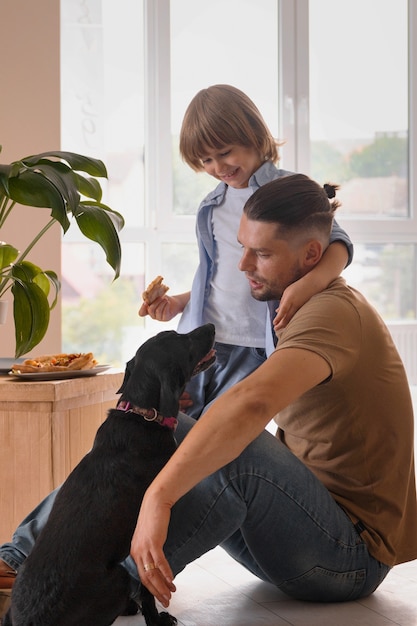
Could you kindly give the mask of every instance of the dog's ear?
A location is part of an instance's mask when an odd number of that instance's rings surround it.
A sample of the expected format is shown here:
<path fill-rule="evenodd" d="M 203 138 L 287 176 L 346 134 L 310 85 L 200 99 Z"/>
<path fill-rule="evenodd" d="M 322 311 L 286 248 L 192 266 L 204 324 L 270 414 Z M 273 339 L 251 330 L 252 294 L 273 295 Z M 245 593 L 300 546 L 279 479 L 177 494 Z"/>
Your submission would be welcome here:
<path fill-rule="evenodd" d="M 127 362 L 124 375 L 124 380 L 123 378 L 122 384 L 120 388 L 116 393 L 123 393 L 126 387 L 128 381 L 134 368 L 135 362 L 135 357 L 134 357 L 129 361 Z"/>
<path fill-rule="evenodd" d="M 160 388 L 159 411 L 162 415 L 176 417 L 179 409 L 179 400 L 185 386 L 186 381 L 183 373 L 179 367 L 175 375 L 174 376 L 172 370 L 168 371 L 162 371 L 160 374 Z"/>

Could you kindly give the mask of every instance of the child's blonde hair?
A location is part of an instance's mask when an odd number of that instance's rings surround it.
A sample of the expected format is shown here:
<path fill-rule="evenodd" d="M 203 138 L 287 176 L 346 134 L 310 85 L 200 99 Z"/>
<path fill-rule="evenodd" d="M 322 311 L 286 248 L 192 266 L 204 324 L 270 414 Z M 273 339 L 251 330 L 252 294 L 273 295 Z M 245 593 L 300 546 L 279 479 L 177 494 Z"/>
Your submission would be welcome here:
<path fill-rule="evenodd" d="M 280 144 L 273 137 L 257 107 L 247 95 L 235 87 L 224 84 L 211 86 L 198 92 L 189 105 L 186 111 L 181 128 L 179 149 L 183 159 L 195 172 L 204 170 L 201 159 L 205 156 L 207 149 L 218 149 L 228 145 L 238 145 L 256 148 L 262 160 L 269 160 L 275 163 L 279 160 L 278 148 Z"/>

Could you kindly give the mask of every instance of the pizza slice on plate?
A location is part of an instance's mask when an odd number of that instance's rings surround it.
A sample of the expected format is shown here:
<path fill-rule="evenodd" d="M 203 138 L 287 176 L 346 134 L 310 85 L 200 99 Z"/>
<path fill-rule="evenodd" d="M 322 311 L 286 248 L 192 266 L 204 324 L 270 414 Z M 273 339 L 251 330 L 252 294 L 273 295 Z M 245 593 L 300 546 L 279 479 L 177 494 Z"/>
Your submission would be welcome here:
<path fill-rule="evenodd" d="M 25 360 L 21 363 L 12 365 L 11 371 L 17 373 L 30 373 L 53 372 L 76 370 L 92 369 L 97 363 L 92 352 L 87 353 L 73 353 L 71 354 L 65 353 L 41 356 Z"/>

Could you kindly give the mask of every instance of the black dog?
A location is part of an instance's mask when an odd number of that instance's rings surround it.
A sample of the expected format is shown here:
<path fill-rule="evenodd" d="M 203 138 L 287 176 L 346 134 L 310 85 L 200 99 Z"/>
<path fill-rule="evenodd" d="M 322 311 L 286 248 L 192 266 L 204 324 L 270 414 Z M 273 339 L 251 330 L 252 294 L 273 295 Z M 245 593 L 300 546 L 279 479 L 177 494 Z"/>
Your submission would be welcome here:
<path fill-rule="evenodd" d="M 71 473 L 59 491 L 47 523 L 39 536 L 31 553 L 20 568 L 13 588 L 11 606 L 3 624 L 17 626 L 110 626 L 120 614 L 135 614 L 139 608 L 129 595 L 130 577 L 120 563 L 129 555 L 131 541 L 144 492 L 175 450 L 174 428 L 181 394 L 190 377 L 214 363 L 214 325 L 206 324 L 187 334 L 179 334 L 174 331 L 161 332 L 141 346 L 133 359 L 128 362 L 117 408 L 109 411 L 107 419 L 98 430 L 92 449 Z M 158 613 L 153 596 L 142 586 L 141 607 L 147 626 L 172 626 L 178 621 L 166 612 Z"/>

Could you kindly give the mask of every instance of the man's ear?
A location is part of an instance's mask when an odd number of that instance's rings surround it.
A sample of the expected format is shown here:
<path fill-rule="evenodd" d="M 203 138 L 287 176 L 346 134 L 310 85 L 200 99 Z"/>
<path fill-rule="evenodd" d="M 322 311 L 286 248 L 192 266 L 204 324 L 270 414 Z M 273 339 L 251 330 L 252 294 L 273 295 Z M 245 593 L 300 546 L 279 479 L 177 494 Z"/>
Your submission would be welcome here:
<path fill-rule="evenodd" d="M 306 243 L 304 251 L 304 261 L 305 267 L 310 268 L 314 267 L 320 261 L 324 251 L 322 243 L 316 239 L 312 239 Z"/>

